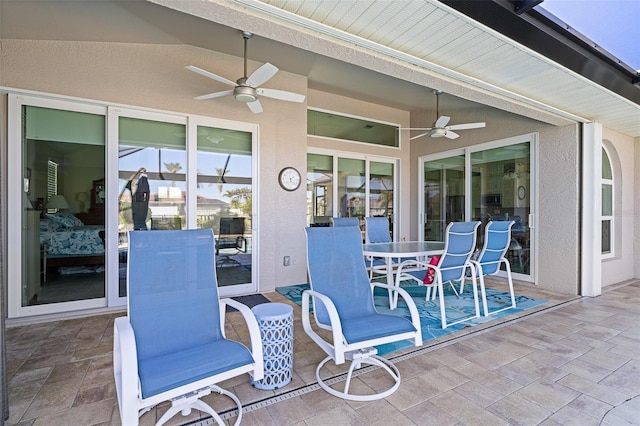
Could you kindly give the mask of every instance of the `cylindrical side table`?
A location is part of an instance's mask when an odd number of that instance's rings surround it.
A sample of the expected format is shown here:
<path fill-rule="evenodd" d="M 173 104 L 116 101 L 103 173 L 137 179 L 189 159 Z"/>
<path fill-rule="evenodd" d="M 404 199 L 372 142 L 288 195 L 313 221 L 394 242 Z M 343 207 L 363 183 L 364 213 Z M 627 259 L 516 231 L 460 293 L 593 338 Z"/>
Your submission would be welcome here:
<path fill-rule="evenodd" d="M 290 383 L 292 379 L 293 367 L 293 307 L 283 303 L 264 303 L 253 307 L 252 311 L 256 317 L 260 330 L 263 344 L 264 376 L 263 380 L 251 381 L 257 389 L 270 390 L 277 389 Z"/>

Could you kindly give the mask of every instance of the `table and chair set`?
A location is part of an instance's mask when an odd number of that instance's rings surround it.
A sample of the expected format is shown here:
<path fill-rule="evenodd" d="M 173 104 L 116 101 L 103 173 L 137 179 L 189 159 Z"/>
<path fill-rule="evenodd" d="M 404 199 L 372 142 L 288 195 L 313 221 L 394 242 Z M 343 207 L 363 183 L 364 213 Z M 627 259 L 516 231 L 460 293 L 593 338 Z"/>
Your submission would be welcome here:
<path fill-rule="evenodd" d="M 220 425 L 225 424 L 221 416 L 201 399 L 212 393 L 224 394 L 237 405 L 236 426 L 242 421 L 242 404 L 236 395 L 220 387 L 218 383 L 249 373 L 251 383 L 258 389 L 277 389 L 291 382 L 293 362 L 293 309 L 289 304 L 267 303 L 250 308 L 234 300 L 219 297 L 215 269 L 215 239 L 211 229 L 162 231 L 130 231 L 127 278 L 128 314 L 114 321 L 114 379 L 122 424 L 137 425 L 140 417 L 162 402 L 168 401 L 172 404 L 156 423 L 162 425 L 178 413 L 188 416 L 193 408 L 208 413 Z M 515 303 L 509 264 L 505 257 L 513 221 L 490 222 L 486 228 L 483 248 L 478 258 L 471 261 L 479 222 L 453 222 L 447 227 L 444 242 L 391 242 L 387 218 L 366 218 L 370 234 L 363 245 L 358 219 L 334 218 L 333 227 L 306 227 L 309 288 L 302 295 L 302 325 L 305 332 L 327 355 L 316 368 L 317 383 L 330 394 L 347 400 L 366 401 L 384 398 L 397 390 L 401 382 L 399 370 L 392 361 L 378 355 L 376 345 L 408 340 L 416 347 L 423 345 L 420 318 L 414 301 L 400 284 L 408 279 L 423 284 L 426 271 L 433 270 L 432 297 L 438 296 L 443 328 L 470 318 L 447 323 L 443 285 L 448 282 L 457 294 L 464 291 L 465 282 L 470 279 L 475 303 L 475 318 L 480 315 L 477 286 L 479 280 L 484 315 L 492 315 L 487 306 L 483 276 L 498 273 L 501 263 L 506 266 L 511 296 L 511 308 Z M 385 390 L 371 394 L 351 391 L 351 381 L 356 371 L 366 366 L 379 367 L 389 375 L 393 384 Z M 240 312 L 249 331 L 249 346 L 225 337 L 224 326 L 227 305 Z M 390 309 L 396 308 L 400 298 L 406 303 L 410 318 L 377 312 L 373 300 L 373 287 L 388 290 Z M 322 372 L 330 360 L 337 365 L 350 361 L 343 390 Z M 373 222 L 381 223 L 385 222 L 387 236 L 375 236 Z M 370 278 L 376 274 L 385 278 L 381 283 Z M 431 256 L 440 256 L 438 262 L 428 262 Z"/>

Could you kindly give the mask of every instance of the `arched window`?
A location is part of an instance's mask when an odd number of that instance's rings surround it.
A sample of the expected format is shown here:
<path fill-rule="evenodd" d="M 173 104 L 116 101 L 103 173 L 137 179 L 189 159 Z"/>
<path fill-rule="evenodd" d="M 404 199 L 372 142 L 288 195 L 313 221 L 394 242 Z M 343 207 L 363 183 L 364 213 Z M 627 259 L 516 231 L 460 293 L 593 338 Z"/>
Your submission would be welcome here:
<path fill-rule="evenodd" d="M 601 251 L 603 258 L 612 257 L 614 256 L 614 212 L 614 181 L 613 170 L 607 150 L 603 146 L 602 153 L 602 207 L 601 216 L 602 228 Z"/>

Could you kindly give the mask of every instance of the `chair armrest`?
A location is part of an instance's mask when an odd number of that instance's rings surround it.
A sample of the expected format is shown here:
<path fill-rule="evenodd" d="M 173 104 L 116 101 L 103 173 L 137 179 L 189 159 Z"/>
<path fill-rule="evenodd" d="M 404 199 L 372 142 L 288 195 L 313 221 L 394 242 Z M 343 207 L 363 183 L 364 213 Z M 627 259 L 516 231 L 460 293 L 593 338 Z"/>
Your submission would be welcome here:
<path fill-rule="evenodd" d="M 308 335 L 329 355 L 333 358 L 337 365 L 344 362 L 344 351 L 336 351 L 334 346 L 343 345 L 343 336 L 340 318 L 334 305 L 330 298 L 323 294 L 312 290 L 305 290 L 302 294 L 302 318 L 303 328 Z M 309 305 L 310 298 L 313 297 L 315 302 L 320 301 L 327 311 L 329 317 L 330 327 L 332 334 L 333 346 L 324 339 L 311 327 Z M 321 325 L 316 316 L 316 323 L 319 327 Z M 321 328 L 327 328 L 326 326 Z"/>
<path fill-rule="evenodd" d="M 426 262 L 421 261 L 414 259 L 410 259 L 404 261 L 400 263 L 396 270 L 395 288 L 399 288 L 399 284 L 404 273 L 406 277 L 411 279 L 418 280 L 418 278 L 406 273 L 405 271 L 408 270 L 412 272 L 423 270 L 425 274 L 429 267 L 434 268 L 434 266 Z"/>
<path fill-rule="evenodd" d="M 128 317 L 120 317 L 115 319 L 114 324 L 113 358 L 114 376 L 119 404 L 121 411 L 125 402 L 131 403 L 132 400 L 134 405 L 140 395 L 137 355 L 137 350 L 134 331 L 129 321 Z"/>
<path fill-rule="evenodd" d="M 221 318 L 220 323 L 223 334 L 224 334 L 224 330 L 226 307 L 228 305 L 238 310 L 242 315 L 248 327 L 250 339 L 250 347 L 254 360 L 259 367 L 254 370 L 253 377 L 254 380 L 260 380 L 264 377 L 263 356 L 263 347 L 260 329 L 254 314 L 249 307 L 239 302 L 229 298 L 220 299 L 220 312 Z"/>

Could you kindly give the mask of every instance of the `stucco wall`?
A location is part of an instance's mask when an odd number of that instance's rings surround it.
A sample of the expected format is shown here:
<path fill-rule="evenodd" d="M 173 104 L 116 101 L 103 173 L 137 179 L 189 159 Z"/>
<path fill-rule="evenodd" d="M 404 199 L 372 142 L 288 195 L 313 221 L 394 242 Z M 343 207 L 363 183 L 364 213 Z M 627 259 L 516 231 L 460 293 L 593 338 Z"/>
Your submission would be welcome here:
<path fill-rule="evenodd" d="M 633 256 L 635 232 L 628 232 L 637 229 L 638 216 L 633 213 L 636 205 L 637 191 L 636 177 L 637 173 L 636 144 L 632 138 L 603 127 L 603 143 L 609 149 L 614 176 L 614 248 L 615 256 L 610 259 L 605 259 L 602 264 L 602 287 L 613 284 L 635 277 L 634 270 L 638 256 Z"/>
<path fill-rule="evenodd" d="M 486 128 L 463 131 L 459 132 L 460 138 L 454 140 L 426 138 L 417 139 L 411 142 L 411 161 L 416 164 L 421 156 L 530 133 L 538 133 L 538 145 L 537 196 L 535 200 L 538 209 L 536 235 L 536 244 L 535 283 L 542 288 L 570 294 L 577 294 L 579 283 L 579 153 L 577 125 L 557 127 L 515 115 L 485 108 L 456 114 L 451 123 L 461 123 L 483 121 L 488 123 Z M 411 193 L 412 211 L 418 212 L 418 192 L 419 170 L 415 166 L 412 171 L 411 182 L 414 189 Z M 430 125 L 435 113 L 412 113 L 411 127 L 422 127 Z M 412 218 L 412 233 L 417 234 L 417 216 Z"/>
<path fill-rule="evenodd" d="M 282 256 L 304 253 L 305 191 L 288 192 L 281 190 L 277 184 L 278 173 L 285 166 L 294 166 L 303 173 L 306 168 L 306 103 L 300 104 L 262 98 L 264 113 L 252 114 L 247 106 L 231 98 L 203 101 L 193 100 L 194 96 L 229 88 L 224 85 L 184 69 L 191 64 L 235 80 L 244 72 L 242 58 L 220 54 L 190 46 L 12 40 L 2 40 L 0 63 L 0 86 L 65 95 L 112 103 L 186 113 L 259 124 L 259 170 L 256 179 L 259 183 L 257 223 L 260 228 L 256 230 L 265 246 L 260 255 L 258 284 L 261 291 L 272 291 L 276 286 L 306 282 L 306 264 L 302 260 L 289 267 L 282 266 Z M 279 71 L 265 86 L 306 94 L 307 82 L 305 77 Z M 262 64 L 249 62 L 249 73 Z"/>
<path fill-rule="evenodd" d="M 396 158 L 400 160 L 398 193 L 396 195 L 399 211 L 398 223 L 400 224 L 399 233 L 399 239 L 405 238 L 410 240 L 410 224 L 414 216 L 409 203 L 411 193 L 410 186 L 410 169 L 413 164 L 409 163 L 410 155 L 407 136 L 401 134 L 400 148 L 394 148 L 358 143 L 347 143 L 335 140 L 310 136 L 307 141 L 309 147 L 331 150 L 340 153 L 354 153 L 367 157 L 375 156 L 389 158 Z M 353 116 L 390 123 L 404 127 L 409 127 L 410 112 L 371 103 L 355 100 L 347 97 L 310 89 L 308 93 L 308 105 L 312 107 Z"/>
<path fill-rule="evenodd" d="M 634 188 L 633 190 L 635 198 L 633 216 L 635 222 L 633 230 L 634 238 L 634 251 L 630 254 L 633 256 L 634 268 L 634 278 L 640 278 L 640 198 L 640 184 L 637 183 L 640 179 L 640 137 L 634 139 L 634 157 L 635 173 L 633 177 L 633 184 Z"/>
<path fill-rule="evenodd" d="M 536 283 L 543 288 L 570 294 L 578 294 L 580 269 L 579 257 L 580 189 L 579 183 L 580 169 L 580 154 L 577 124 L 560 127 L 550 127 L 542 130 L 539 135 L 538 167 L 538 200 L 537 231 L 538 241 L 536 254 L 538 261 Z"/>

